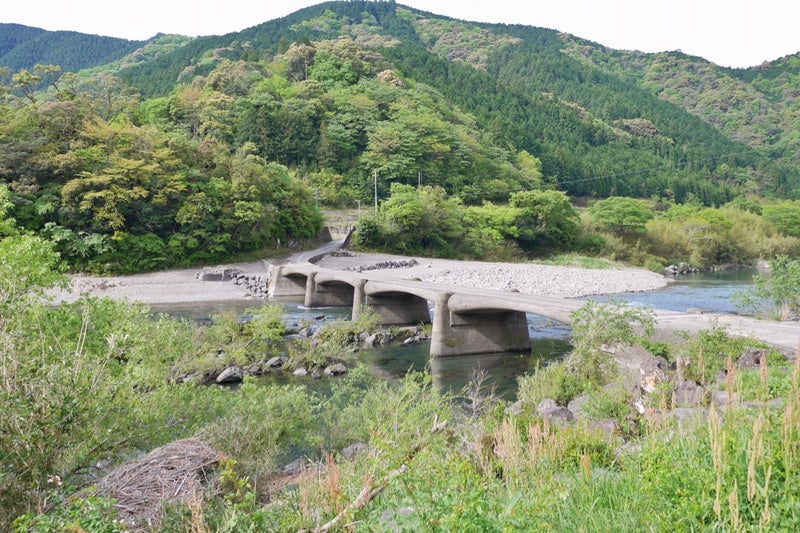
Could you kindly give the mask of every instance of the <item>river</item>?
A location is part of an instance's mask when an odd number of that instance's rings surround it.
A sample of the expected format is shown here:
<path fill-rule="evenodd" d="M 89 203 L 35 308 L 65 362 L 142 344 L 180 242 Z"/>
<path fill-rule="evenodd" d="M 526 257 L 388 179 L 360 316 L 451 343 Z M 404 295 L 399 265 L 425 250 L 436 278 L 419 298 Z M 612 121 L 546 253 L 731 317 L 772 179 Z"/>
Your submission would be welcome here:
<path fill-rule="evenodd" d="M 471 380 L 476 369 L 483 369 L 488 375 L 487 386 L 495 386 L 496 394 L 508 398 L 515 393 L 517 376 L 535 371 L 537 367 L 545 365 L 564 356 L 570 349 L 570 327 L 536 315 L 527 315 L 531 340 L 531 352 L 523 354 L 499 354 L 442 358 L 431 361 L 428 356 L 430 344 L 426 342 L 408 346 L 396 346 L 362 351 L 362 359 L 374 372 L 389 378 L 400 378 L 410 370 L 431 371 L 436 384 L 457 394 Z M 616 294 L 610 297 L 590 297 L 594 300 L 605 301 L 611 298 L 639 305 L 679 311 L 695 308 L 717 313 L 734 314 L 739 312 L 731 299 L 733 294 L 752 285 L 754 270 L 738 270 L 725 272 L 682 276 L 665 288 L 658 291 Z M 211 302 L 184 304 L 154 305 L 152 311 L 198 322 L 208 321 L 211 315 L 227 311 L 242 313 L 247 309 L 271 302 L 243 301 L 239 302 Z M 284 320 L 289 325 L 349 318 L 350 308 L 305 309 L 297 303 L 284 303 Z"/>

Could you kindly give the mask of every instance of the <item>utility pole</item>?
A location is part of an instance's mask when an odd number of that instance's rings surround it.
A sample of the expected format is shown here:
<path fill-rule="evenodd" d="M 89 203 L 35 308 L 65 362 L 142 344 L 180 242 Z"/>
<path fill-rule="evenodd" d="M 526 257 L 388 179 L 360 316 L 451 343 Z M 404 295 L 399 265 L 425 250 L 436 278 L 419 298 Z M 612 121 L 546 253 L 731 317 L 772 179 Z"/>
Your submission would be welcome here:
<path fill-rule="evenodd" d="M 374 205 L 375 213 L 377 216 L 378 210 L 378 202 L 377 181 L 377 172 L 374 168 L 373 172 L 374 190 Z"/>

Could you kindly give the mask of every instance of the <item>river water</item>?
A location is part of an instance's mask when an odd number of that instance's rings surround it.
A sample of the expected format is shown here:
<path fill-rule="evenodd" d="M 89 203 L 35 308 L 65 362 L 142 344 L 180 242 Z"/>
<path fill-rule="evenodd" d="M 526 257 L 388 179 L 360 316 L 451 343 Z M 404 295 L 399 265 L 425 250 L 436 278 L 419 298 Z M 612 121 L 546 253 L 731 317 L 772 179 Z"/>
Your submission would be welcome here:
<path fill-rule="evenodd" d="M 515 393 L 517 376 L 533 372 L 538 368 L 562 357 L 570 350 L 570 327 L 536 315 L 528 315 L 529 332 L 531 337 L 531 352 L 523 354 L 497 354 L 429 359 L 429 343 L 425 342 L 409 346 L 395 346 L 364 351 L 361 360 L 376 373 L 391 379 L 401 377 L 411 370 L 430 371 L 436 384 L 455 393 L 459 392 L 473 377 L 476 370 L 482 370 L 488 375 L 487 386 L 495 386 L 497 395 L 509 398 Z M 617 294 L 610 297 L 632 304 L 677 311 L 695 308 L 718 313 L 735 314 L 739 312 L 731 298 L 733 294 L 752 285 L 754 270 L 737 270 L 728 272 L 683 276 L 659 291 Z M 152 305 L 153 311 L 198 322 L 207 322 L 213 314 L 230 311 L 243 314 L 246 309 L 265 305 L 272 302 L 242 301 L 160 305 Z M 350 318 L 350 308 L 305 309 L 297 303 L 284 302 L 284 321 L 291 325 Z M 594 300 L 607 301 L 609 297 L 590 297 Z"/>

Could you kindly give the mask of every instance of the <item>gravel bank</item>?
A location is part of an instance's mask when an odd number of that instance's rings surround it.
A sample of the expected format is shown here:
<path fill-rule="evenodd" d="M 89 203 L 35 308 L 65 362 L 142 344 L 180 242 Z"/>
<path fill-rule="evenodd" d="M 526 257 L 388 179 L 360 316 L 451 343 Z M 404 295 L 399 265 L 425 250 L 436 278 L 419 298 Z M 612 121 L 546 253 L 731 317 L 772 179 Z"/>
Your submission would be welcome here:
<path fill-rule="evenodd" d="M 596 270 L 571 267 L 551 266 L 526 263 L 498 263 L 417 258 L 380 254 L 358 254 L 328 255 L 317 263 L 323 267 L 337 269 L 354 269 L 388 262 L 407 263 L 413 259 L 417 266 L 376 270 L 390 276 L 408 279 L 417 278 L 423 281 L 452 286 L 463 286 L 502 290 L 516 290 L 521 293 L 568 298 L 633 291 L 648 291 L 662 288 L 670 282 L 668 278 L 646 270 L 629 268 Z M 201 281 L 202 268 L 163 271 L 130 276 L 106 277 L 80 275 L 71 277 L 71 289 L 53 294 L 57 301 L 74 301 L 84 292 L 92 296 L 138 301 L 153 304 L 236 301 L 254 299 L 245 288 L 226 281 Z M 247 274 L 266 274 L 267 261 L 226 265 Z"/>
<path fill-rule="evenodd" d="M 589 269 L 574 267 L 553 266 L 528 263 L 502 263 L 418 258 L 412 258 L 417 262 L 416 266 L 377 270 L 391 276 L 407 279 L 417 278 L 422 281 L 457 287 L 461 286 L 508 291 L 513 290 L 526 294 L 568 298 L 625 292 L 638 292 L 656 290 L 664 287 L 671 281 L 664 276 L 647 270 L 634 268 L 614 269 Z M 316 264 L 335 269 L 349 269 L 389 262 L 407 264 L 409 257 L 378 254 L 354 254 L 350 256 L 328 255 Z"/>

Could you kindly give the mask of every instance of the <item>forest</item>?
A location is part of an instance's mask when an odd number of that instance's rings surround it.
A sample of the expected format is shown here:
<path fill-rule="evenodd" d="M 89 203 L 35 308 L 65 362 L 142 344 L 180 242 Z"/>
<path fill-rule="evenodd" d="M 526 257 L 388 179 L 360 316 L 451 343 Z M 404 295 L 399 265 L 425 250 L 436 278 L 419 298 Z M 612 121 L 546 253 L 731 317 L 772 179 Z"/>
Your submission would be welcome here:
<path fill-rule="evenodd" d="M 64 65 L 43 63 L 12 69 L 11 54 L 24 52 L 32 41 L 61 37 L 20 27 L 6 28 L 0 131 L 0 182 L 9 188 L 14 218 L 25 228 L 54 241 L 72 269 L 99 272 L 131 272 L 211 262 L 313 238 L 322 227 L 320 208 L 353 208 L 380 198 L 384 221 L 364 219 L 359 238 L 364 247 L 394 245 L 394 250 L 479 258 L 541 256 L 559 248 L 618 256 L 647 265 L 691 258 L 653 241 L 637 260 L 624 252 L 613 234 L 599 235 L 583 208 L 610 196 L 646 199 L 657 214 L 686 203 L 714 210 L 728 204 L 780 204 L 784 210 L 796 210 L 796 162 L 791 156 L 791 141 L 727 134 L 732 122 L 708 118 L 709 106 L 694 114 L 653 88 L 654 78 L 626 65 L 636 59 L 538 28 L 471 24 L 419 12 L 388 2 L 329 2 L 230 35 L 195 38 L 159 35 L 144 44 L 108 41 L 76 72 Z M 409 243 L 395 237 L 431 220 L 417 217 L 412 226 L 385 211 L 396 210 L 402 196 L 423 204 L 447 221 L 432 243 Z M 522 197 L 554 198 L 557 191 L 582 213 L 582 224 L 571 212 L 568 232 L 530 211 L 520 216 Z M 729 262 L 750 263 L 766 250 L 743 241 L 733 247 L 750 251 L 694 255 L 701 265 Z M 755 91 L 777 91 L 775 68 L 746 82 L 743 73 L 724 73 Z M 784 241 L 771 251 L 794 253 L 794 242 Z M 794 238 L 790 231 L 766 224 L 780 238 Z M 662 73 L 663 93 L 677 82 Z M 61 47 L 79 58 L 81 46 Z M 654 66 L 663 58 L 645 57 Z"/>

